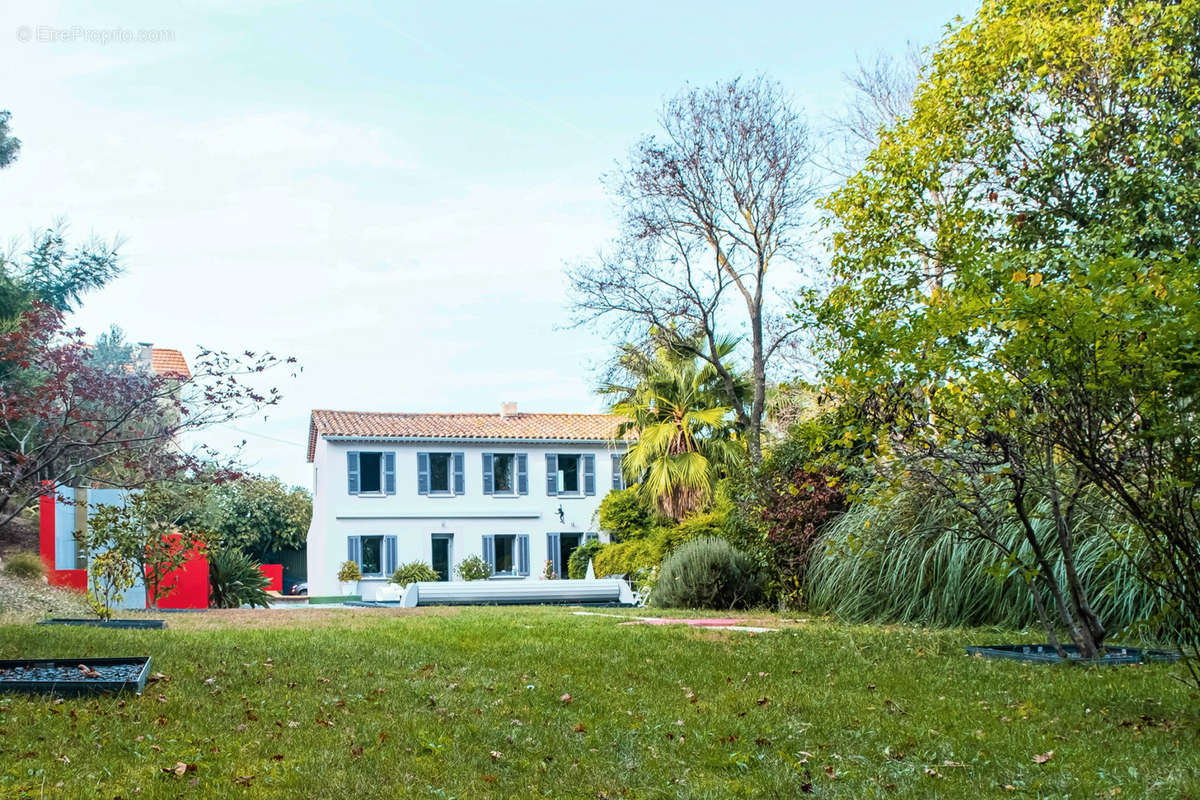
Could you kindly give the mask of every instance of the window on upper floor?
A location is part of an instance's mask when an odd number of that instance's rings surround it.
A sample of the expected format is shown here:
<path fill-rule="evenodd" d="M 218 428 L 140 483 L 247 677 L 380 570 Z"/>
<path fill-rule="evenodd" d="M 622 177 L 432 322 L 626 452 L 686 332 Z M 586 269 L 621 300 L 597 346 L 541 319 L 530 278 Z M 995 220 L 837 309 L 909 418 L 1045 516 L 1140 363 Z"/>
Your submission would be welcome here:
<path fill-rule="evenodd" d="M 456 495 L 463 494 L 465 490 L 464 471 L 464 454 L 460 452 L 422 452 L 417 454 L 418 460 L 418 493 L 424 495 Z"/>
<path fill-rule="evenodd" d="M 620 453 L 611 453 L 612 473 L 612 490 L 621 490 L 627 488 L 623 471 L 623 462 L 624 454 Z"/>
<path fill-rule="evenodd" d="M 547 495 L 573 496 L 595 495 L 595 456 L 591 454 L 548 454 L 546 458 L 547 462 Z"/>
<path fill-rule="evenodd" d="M 353 494 L 395 494 L 395 453 L 376 451 L 348 451 L 347 458 L 348 493 Z"/>
<path fill-rule="evenodd" d="M 528 494 L 528 463 L 527 455 L 523 453 L 483 453 L 482 457 L 483 475 L 483 494 L 504 495 Z"/>

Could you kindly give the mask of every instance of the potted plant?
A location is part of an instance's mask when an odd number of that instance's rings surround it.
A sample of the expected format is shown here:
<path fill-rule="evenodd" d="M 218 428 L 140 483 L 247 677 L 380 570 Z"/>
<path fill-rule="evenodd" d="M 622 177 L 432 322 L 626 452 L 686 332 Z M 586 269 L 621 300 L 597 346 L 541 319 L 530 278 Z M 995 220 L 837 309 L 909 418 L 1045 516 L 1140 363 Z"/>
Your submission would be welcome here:
<path fill-rule="evenodd" d="M 462 581 L 484 580 L 489 578 L 493 572 L 492 566 L 480 556 L 475 553 L 463 559 L 455 568 L 455 572 Z"/>
<path fill-rule="evenodd" d="M 357 582 L 362 579 L 362 574 L 358 563 L 354 561 L 346 561 L 340 566 L 337 576 L 341 584 L 341 591 L 344 596 L 357 594 Z"/>

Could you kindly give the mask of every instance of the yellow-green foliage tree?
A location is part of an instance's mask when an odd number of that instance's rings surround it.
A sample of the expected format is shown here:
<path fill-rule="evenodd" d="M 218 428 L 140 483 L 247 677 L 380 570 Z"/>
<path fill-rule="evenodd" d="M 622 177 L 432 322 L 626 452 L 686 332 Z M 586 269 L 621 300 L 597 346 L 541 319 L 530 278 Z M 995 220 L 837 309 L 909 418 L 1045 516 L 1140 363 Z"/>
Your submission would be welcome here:
<path fill-rule="evenodd" d="M 830 366 L 830 388 L 868 411 L 868 423 L 857 434 L 878 440 L 881 471 L 898 478 L 915 474 L 974 515 L 974 534 L 995 543 L 1002 568 L 1029 584 L 1048 631 L 1063 629 L 1086 656 L 1102 651 L 1107 633 L 1075 569 L 1081 504 L 1101 496 L 1122 507 L 1148 541 L 1148 557 L 1138 565 L 1169 597 L 1183 620 L 1183 645 L 1200 645 L 1200 429 L 1195 419 L 1200 378 L 1200 72 L 1200 3 L 986 0 L 975 18 L 951 30 L 934 53 L 909 115 L 884 132 L 862 169 L 827 201 L 837 284 L 821 316 L 839 356 Z M 1034 555 L 1024 560 L 994 536 L 998 524 L 1017 518 Z M 1057 580 L 1050 564 L 1061 555 L 1067 568 Z M 1038 538 L 1034 529 L 1049 526 L 1054 536 Z"/>

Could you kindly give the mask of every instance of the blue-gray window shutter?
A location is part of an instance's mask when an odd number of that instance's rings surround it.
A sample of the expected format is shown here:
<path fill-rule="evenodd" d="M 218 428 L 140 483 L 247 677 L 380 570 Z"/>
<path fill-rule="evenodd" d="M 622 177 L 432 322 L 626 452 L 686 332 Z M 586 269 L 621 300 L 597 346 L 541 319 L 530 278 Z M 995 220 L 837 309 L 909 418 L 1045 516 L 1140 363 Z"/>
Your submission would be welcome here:
<path fill-rule="evenodd" d="M 360 485 L 359 478 L 359 451 L 348 451 L 347 456 L 348 494 L 358 494 Z"/>
<path fill-rule="evenodd" d="M 518 575 L 527 576 L 530 574 L 530 560 L 529 535 L 521 534 L 516 537 L 518 561 Z"/>
<path fill-rule="evenodd" d="M 485 534 L 482 538 L 482 557 L 495 571 L 495 557 L 494 536 Z"/>
<path fill-rule="evenodd" d="M 397 551 L 398 547 L 397 536 L 384 536 L 384 575 L 389 576 L 397 569 Z"/>
<path fill-rule="evenodd" d="M 557 454 L 546 454 L 547 485 L 547 494 L 550 496 L 557 496 Z"/>
<path fill-rule="evenodd" d="M 347 556 L 347 560 L 355 563 L 361 566 L 361 539 L 357 536 L 350 536 L 347 540 L 348 545 Z"/>
<path fill-rule="evenodd" d="M 523 453 L 516 456 L 518 493 L 521 495 L 528 495 L 529 491 L 528 480 L 528 462 L 527 455 Z"/>
<path fill-rule="evenodd" d="M 595 470 L 595 456 L 592 454 L 583 455 L 584 489 L 584 494 L 590 496 L 595 495 L 596 491 Z"/>
<path fill-rule="evenodd" d="M 554 572 L 560 577 L 564 577 L 564 573 L 562 567 L 559 562 L 561 553 L 560 546 L 560 534 L 556 533 L 547 533 L 547 548 L 548 558 L 552 563 Z"/>
<path fill-rule="evenodd" d="M 493 455 L 485 452 L 482 456 L 483 474 L 483 494 L 489 495 L 494 493 Z"/>
<path fill-rule="evenodd" d="M 465 493 L 465 454 L 461 452 L 456 452 L 452 454 L 453 468 L 453 493 L 456 495 L 461 495 Z"/>
<path fill-rule="evenodd" d="M 396 494 L 396 457 L 394 452 L 386 452 L 383 459 L 384 479 L 384 488 L 386 494 Z"/>
<path fill-rule="evenodd" d="M 425 495 L 429 494 L 430 473 L 429 460 L 429 453 L 417 453 L 418 463 L 418 494 Z"/>
<path fill-rule="evenodd" d="M 612 490 L 620 490 L 625 488 L 624 484 L 623 469 L 623 454 L 619 453 L 611 453 L 612 469 Z"/>

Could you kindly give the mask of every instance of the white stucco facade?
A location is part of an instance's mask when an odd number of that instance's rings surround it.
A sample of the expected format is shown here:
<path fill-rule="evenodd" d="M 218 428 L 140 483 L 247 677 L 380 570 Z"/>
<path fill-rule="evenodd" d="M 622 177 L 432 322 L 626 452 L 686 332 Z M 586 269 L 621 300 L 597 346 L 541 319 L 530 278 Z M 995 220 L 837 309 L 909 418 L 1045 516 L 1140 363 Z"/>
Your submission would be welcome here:
<path fill-rule="evenodd" d="M 467 556 L 480 555 L 510 569 L 492 580 L 541 580 L 546 560 L 561 562 L 562 543 L 582 542 L 591 536 L 606 540 L 594 519 L 601 499 L 615 486 L 620 486 L 619 457 L 625 448 L 606 440 L 552 440 L 367 437 L 319 435 L 312 444 L 313 514 L 307 545 L 309 596 L 342 595 L 336 571 L 352 554 L 374 563 L 375 548 L 381 547 L 377 575 L 364 577 L 357 588 L 364 599 L 374 599 L 395 565 L 413 561 L 449 565 L 449 580 L 459 580 L 453 568 Z M 579 492 L 549 493 L 547 454 L 565 457 L 580 456 Z M 513 492 L 485 493 L 485 455 L 513 455 Z M 375 453 L 387 470 L 378 490 L 353 492 L 358 478 L 351 476 L 355 462 L 375 466 Z M 449 492 L 430 491 L 429 453 L 452 454 Z M 524 456 L 524 480 L 519 487 L 515 468 L 518 456 Z M 461 487 L 453 487 L 455 458 L 461 465 Z M 585 482 L 584 464 L 592 464 L 592 480 Z M 555 559 L 555 536 L 560 547 Z"/>

